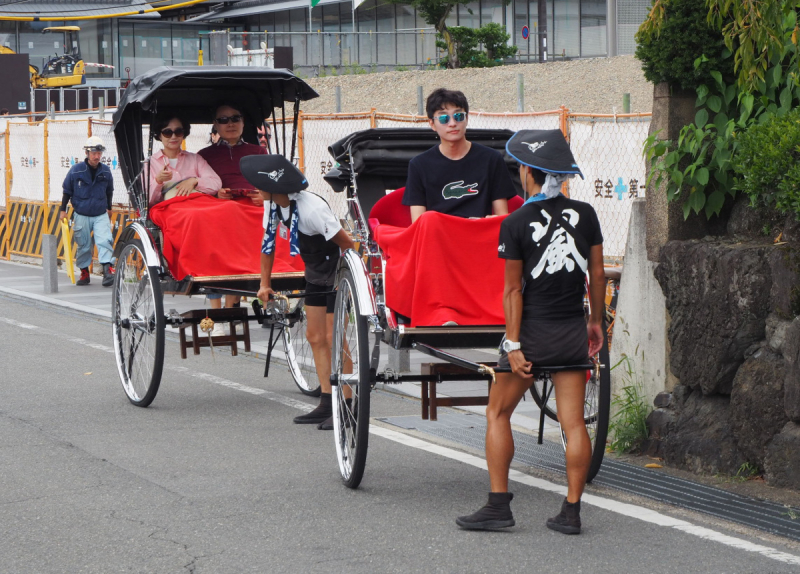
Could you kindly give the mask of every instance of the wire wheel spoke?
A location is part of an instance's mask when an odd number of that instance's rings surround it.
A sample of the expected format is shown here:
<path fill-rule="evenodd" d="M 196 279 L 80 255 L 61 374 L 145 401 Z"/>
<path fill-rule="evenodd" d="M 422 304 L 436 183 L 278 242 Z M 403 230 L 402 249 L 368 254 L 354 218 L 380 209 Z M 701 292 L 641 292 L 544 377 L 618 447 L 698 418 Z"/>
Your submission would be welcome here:
<path fill-rule="evenodd" d="M 130 401 L 138 406 L 147 406 L 152 402 L 159 385 L 163 366 L 164 330 L 163 305 L 159 280 L 146 265 L 141 244 L 137 239 L 125 245 L 117 262 L 112 305 L 113 315 L 112 325 L 118 368 L 123 388 Z"/>

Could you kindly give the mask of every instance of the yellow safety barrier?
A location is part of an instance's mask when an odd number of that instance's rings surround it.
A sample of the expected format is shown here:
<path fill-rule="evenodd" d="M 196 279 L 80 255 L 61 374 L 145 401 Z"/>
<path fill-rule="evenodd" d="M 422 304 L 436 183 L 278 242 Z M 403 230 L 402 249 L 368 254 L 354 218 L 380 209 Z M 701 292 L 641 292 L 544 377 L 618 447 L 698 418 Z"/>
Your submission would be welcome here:
<path fill-rule="evenodd" d="M 74 260 L 72 246 L 72 236 L 68 220 L 65 218 L 60 222 L 61 234 L 61 250 L 63 250 L 66 269 L 69 277 L 73 284 L 75 284 L 74 265 Z"/>

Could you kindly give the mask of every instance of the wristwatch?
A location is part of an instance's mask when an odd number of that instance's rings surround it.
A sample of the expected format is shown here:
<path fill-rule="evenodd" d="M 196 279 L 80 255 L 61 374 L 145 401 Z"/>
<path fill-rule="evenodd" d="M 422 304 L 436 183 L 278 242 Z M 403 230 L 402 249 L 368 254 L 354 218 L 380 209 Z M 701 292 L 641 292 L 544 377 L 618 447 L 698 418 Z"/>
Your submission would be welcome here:
<path fill-rule="evenodd" d="M 520 342 L 514 342 L 507 339 L 503 343 L 502 347 L 505 352 L 509 353 L 513 351 L 520 350 L 521 346 Z"/>

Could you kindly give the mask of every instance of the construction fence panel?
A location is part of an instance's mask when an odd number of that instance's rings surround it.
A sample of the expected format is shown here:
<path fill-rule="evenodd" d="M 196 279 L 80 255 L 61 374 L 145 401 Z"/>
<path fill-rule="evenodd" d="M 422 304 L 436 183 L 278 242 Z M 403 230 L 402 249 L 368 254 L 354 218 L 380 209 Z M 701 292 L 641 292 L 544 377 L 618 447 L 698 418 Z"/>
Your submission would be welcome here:
<path fill-rule="evenodd" d="M 559 109 L 552 111 L 521 114 L 505 114 L 474 112 L 470 112 L 469 117 L 469 127 L 477 129 L 507 129 L 513 131 L 517 131 L 525 129 L 541 129 L 545 130 L 558 129 L 561 127 L 561 118 L 563 114 Z"/>
<path fill-rule="evenodd" d="M 127 205 L 129 201 L 120 166 L 118 153 L 115 139 L 110 121 L 101 121 L 93 120 L 91 124 L 92 131 L 92 135 L 100 137 L 103 141 L 106 149 L 102 156 L 101 161 L 111 169 L 114 185 L 114 190 L 112 202 L 116 205 Z"/>
<path fill-rule="evenodd" d="M 44 201 L 45 166 L 44 161 L 45 148 L 44 139 L 44 125 L 40 123 L 24 123 L 10 122 L 9 127 L 9 155 L 12 179 L 12 185 L 10 191 L 10 196 L 33 201 Z"/>
<path fill-rule="evenodd" d="M 47 135 L 46 143 L 48 151 L 49 173 L 49 202 L 59 204 L 62 196 L 63 183 L 70 169 L 76 164 L 84 161 L 86 156 L 83 147 L 88 135 L 87 120 L 52 121 L 46 119 Z"/>
<path fill-rule="evenodd" d="M 375 114 L 375 122 L 377 128 L 428 128 L 428 118 L 424 116 L 420 116 L 396 114 Z"/>
<path fill-rule="evenodd" d="M 650 115 L 617 117 L 573 115 L 569 119 L 570 146 L 577 163 L 585 177 L 582 181 L 578 176 L 569 181 L 569 190 L 571 198 L 590 203 L 596 209 L 604 236 L 604 256 L 622 261 L 625 251 L 632 201 L 645 195 L 646 165 L 642 153 L 644 142 L 647 137 L 650 124 Z"/>
<path fill-rule="evenodd" d="M 316 116 L 304 115 L 302 126 L 302 156 L 301 160 L 304 172 L 309 182 L 309 190 L 323 197 L 331 207 L 334 213 L 340 218 L 345 218 L 348 213 L 346 197 L 345 193 L 335 193 L 323 177 L 334 165 L 334 160 L 328 150 L 328 146 L 354 132 L 370 128 L 370 113 L 357 115 L 351 114 Z"/>
<path fill-rule="evenodd" d="M 5 125 L 0 124 L 0 144 L 0 153 L 2 153 L 2 159 L 0 159 L 0 210 L 6 207 L 6 195 L 7 191 L 6 184 L 8 173 L 8 167 L 5 152 L 6 140 Z M 0 241 L 2 241 L 2 233 L 0 233 Z"/>

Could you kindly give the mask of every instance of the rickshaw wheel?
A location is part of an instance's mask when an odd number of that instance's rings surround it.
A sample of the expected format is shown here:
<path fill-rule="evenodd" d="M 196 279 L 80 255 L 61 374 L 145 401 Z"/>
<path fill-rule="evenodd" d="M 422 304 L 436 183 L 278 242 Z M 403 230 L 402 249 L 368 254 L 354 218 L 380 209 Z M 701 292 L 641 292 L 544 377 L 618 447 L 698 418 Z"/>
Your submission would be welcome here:
<path fill-rule="evenodd" d="M 350 270 L 344 270 L 338 285 L 334 317 L 332 364 L 332 394 L 334 433 L 338 461 L 342 478 L 348 488 L 357 488 L 362 480 L 368 448 L 370 395 L 371 389 L 367 318 L 359 314 L 359 298 Z"/>
<path fill-rule="evenodd" d="M 606 331 L 604 328 L 604 343 L 597 357 L 600 367 L 595 370 L 587 382 L 584 409 L 584 417 L 592 448 L 592 453 L 590 465 L 587 476 L 587 483 L 592 481 L 600 470 L 605 453 L 609 422 L 610 410 L 610 373 L 608 340 Z M 561 435 L 562 443 L 565 449 L 567 443 L 565 435 L 562 430 Z"/>
<path fill-rule="evenodd" d="M 165 339 L 165 319 L 163 311 L 163 297 L 156 267 L 147 267 L 141 241 L 135 238 L 124 246 L 117 261 L 112 302 L 112 328 L 116 361 L 123 388 L 131 403 L 140 407 L 148 407 L 154 399 L 159 388 L 163 367 Z"/>
<path fill-rule="evenodd" d="M 283 343 L 289 368 L 296 385 L 303 394 L 314 397 L 320 396 L 321 392 L 311 347 L 306 337 L 306 329 L 307 325 L 304 302 L 302 298 L 289 300 L 297 303 L 286 315 L 289 325 L 283 329 Z"/>

